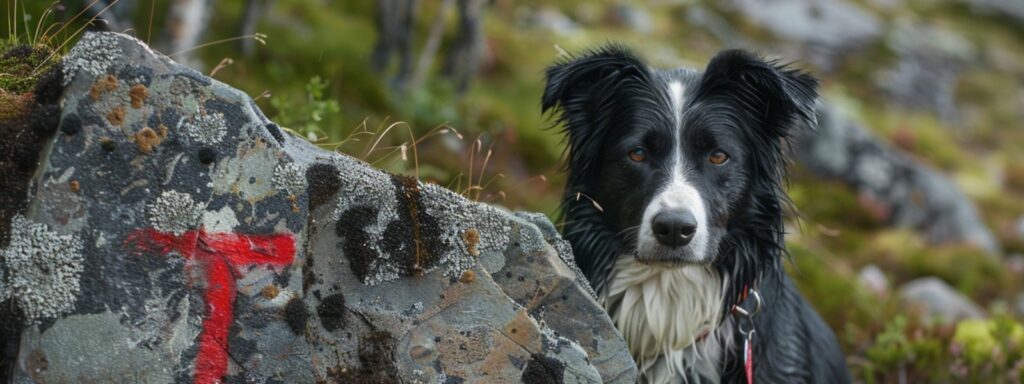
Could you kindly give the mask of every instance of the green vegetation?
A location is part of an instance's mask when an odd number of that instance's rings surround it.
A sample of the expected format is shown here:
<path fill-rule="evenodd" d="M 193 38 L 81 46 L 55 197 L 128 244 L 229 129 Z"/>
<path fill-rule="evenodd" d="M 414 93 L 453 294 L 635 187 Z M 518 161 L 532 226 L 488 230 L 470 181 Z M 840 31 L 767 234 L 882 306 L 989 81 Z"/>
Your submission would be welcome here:
<path fill-rule="evenodd" d="M 250 93 L 273 120 L 301 136 L 392 171 L 417 175 L 484 202 L 555 215 L 561 192 L 561 135 L 539 111 L 544 69 L 564 51 L 573 52 L 612 40 L 629 44 L 659 66 L 701 66 L 724 45 L 715 34 L 687 20 L 688 1 L 644 5 L 653 25 L 647 33 L 608 20 L 610 3 L 577 0 L 494 2 L 484 20 L 486 41 L 481 70 L 470 89 L 461 97 L 448 80 L 439 76 L 440 56 L 420 87 L 403 92 L 391 90 L 388 73 L 377 73 L 368 65 L 375 38 L 373 1 L 277 0 L 256 28 L 268 37 L 251 58 L 244 56 L 235 41 L 195 50 L 210 69 L 227 57 L 234 63 L 218 69 L 213 77 Z M 791 221 L 789 269 L 802 291 L 837 333 L 856 379 L 862 382 L 1010 382 L 1024 380 L 1024 332 L 1019 314 L 1013 315 L 1016 295 L 1024 289 L 1024 276 L 1001 260 L 965 245 L 931 245 L 909 229 L 890 229 L 848 186 L 818 179 L 794 166 L 789 192 L 801 219 Z M 844 59 L 824 76 L 825 94 L 850 108 L 861 121 L 913 157 L 947 172 L 976 202 L 987 225 L 994 230 L 1007 253 L 1024 252 L 1024 241 L 1017 224 L 1024 211 L 1024 130 L 1020 129 L 1024 47 L 1020 25 L 1003 18 L 973 14 L 963 6 L 911 0 L 904 6 L 882 7 L 868 0 L 859 2 L 891 21 L 910 17 L 956 30 L 979 49 L 978 66 L 966 66 L 955 93 L 962 112 L 961 121 L 944 121 L 931 113 L 894 108 L 872 82 L 879 70 L 896 61 L 898 54 L 879 41 Z M 29 33 L 22 22 L 15 33 L 7 17 L 8 38 L 0 42 L 0 113 L 10 98 L 29 92 L 36 69 L 56 60 L 45 53 L 67 51 L 85 20 L 79 19 L 51 34 Z M 895 295 L 896 286 L 922 276 L 938 276 L 988 310 L 993 319 L 946 324 L 928 322 Z M 218 1 L 205 42 L 238 36 L 244 1 Z M 578 29 L 564 34 L 525 25 L 526 13 L 546 6 L 572 18 Z M 764 45 L 777 40 L 745 19 L 707 2 L 704 10 L 728 23 L 733 32 Z M 134 19 L 139 39 L 157 41 L 168 1 L 157 1 L 150 21 L 148 1 L 141 1 Z M 885 272 L 891 286 L 889 292 L 872 292 L 857 281 L 858 270 L 872 264 Z M 414 63 L 441 2 L 420 1 Z M 18 14 L 42 16 L 47 3 L 19 4 Z M 20 44 L 42 45 L 32 55 L 11 57 L 6 54 Z M 451 44 L 455 14 L 451 14 L 441 52 Z"/>

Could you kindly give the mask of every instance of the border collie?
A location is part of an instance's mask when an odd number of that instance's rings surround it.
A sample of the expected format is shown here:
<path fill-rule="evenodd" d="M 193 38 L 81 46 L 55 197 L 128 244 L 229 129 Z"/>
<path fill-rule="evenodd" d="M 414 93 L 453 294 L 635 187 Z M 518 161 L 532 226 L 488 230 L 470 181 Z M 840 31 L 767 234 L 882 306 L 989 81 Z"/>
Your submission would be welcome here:
<path fill-rule="evenodd" d="M 783 190 L 786 139 L 794 128 L 814 128 L 817 81 L 809 75 L 741 50 L 725 50 L 712 59 L 703 73 L 688 69 L 656 70 L 622 46 L 609 45 L 548 67 L 542 105 L 544 113 L 554 111 L 567 136 L 567 183 L 562 210 L 565 237 L 571 242 L 575 257 L 625 339 L 641 373 L 641 383 L 713 382 L 808 383 L 849 383 L 844 356 L 831 330 L 808 304 L 783 270 L 784 241 L 783 208 L 789 202 Z"/>

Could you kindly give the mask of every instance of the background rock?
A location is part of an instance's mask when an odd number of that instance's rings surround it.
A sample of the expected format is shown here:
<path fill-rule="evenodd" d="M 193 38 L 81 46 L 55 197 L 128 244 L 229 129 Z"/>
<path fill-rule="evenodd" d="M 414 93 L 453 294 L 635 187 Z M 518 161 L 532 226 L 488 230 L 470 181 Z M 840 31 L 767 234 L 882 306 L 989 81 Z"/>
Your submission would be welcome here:
<path fill-rule="evenodd" d="M 124 34 L 88 34 L 66 58 L 60 126 L 32 183 L 28 209 L 12 220 L 12 241 L 2 252 L 0 295 L 20 298 L 23 326 L 13 382 L 212 382 L 224 376 L 228 382 L 514 382 L 634 382 L 636 371 L 622 340 L 572 264 L 568 248 L 543 216 L 506 213 L 412 178 L 380 172 L 355 159 L 319 149 L 304 140 L 292 138 L 268 121 L 245 94 L 175 63 Z M 53 273 L 59 271 L 60 280 L 30 279 L 32 270 Z"/>
<path fill-rule="evenodd" d="M 918 306 L 925 311 L 924 314 L 933 320 L 943 322 L 955 322 L 965 319 L 986 317 L 984 310 L 968 298 L 951 287 L 941 279 L 934 277 L 926 277 L 910 281 L 900 287 L 899 294 L 902 299 L 909 304 Z"/>
<path fill-rule="evenodd" d="M 873 293 L 881 297 L 887 296 L 889 294 L 890 286 L 889 280 L 881 269 L 877 266 L 873 264 L 869 264 L 861 269 L 858 274 L 857 279 L 859 283 Z"/>
<path fill-rule="evenodd" d="M 856 189 L 862 201 L 872 206 L 881 219 L 898 226 L 913 228 L 925 234 L 932 243 L 963 242 L 971 243 L 993 254 L 999 254 L 1000 248 L 994 236 L 979 217 L 973 202 L 966 197 L 954 183 L 933 168 L 916 161 L 877 137 L 833 106 L 822 104 L 818 110 L 819 130 L 807 133 L 798 138 L 795 145 L 803 150 L 792 152 L 798 161 L 822 177 L 838 179 Z"/>
<path fill-rule="evenodd" d="M 822 67 L 829 68 L 837 56 L 848 54 L 854 49 L 861 47 L 879 38 L 882 32 L 882 24 L 878 17 L 852 2 L 844 0 L 732 0 L 726 3 L 730 9 L 744 16 L 747 20 L 768 31 L 781 40 L 801 45 L 805 57 Z"/>

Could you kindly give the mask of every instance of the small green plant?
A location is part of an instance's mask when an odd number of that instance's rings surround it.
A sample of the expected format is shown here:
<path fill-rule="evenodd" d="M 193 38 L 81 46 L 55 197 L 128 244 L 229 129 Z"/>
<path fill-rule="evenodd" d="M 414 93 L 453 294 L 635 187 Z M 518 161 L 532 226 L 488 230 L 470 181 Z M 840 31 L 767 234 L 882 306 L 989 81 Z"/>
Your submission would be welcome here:
<path fill-rule="evenodd" d="M 270 98 L 271 106 L 277 111 L 273 120 L 290 129 L 299 135 L 315 142 L 321 141 L 328 136 L 321 126 L 325 119 L 331 118 L 340 113 L 340 107 L 337 101 L 326 96 L 326 92 L 329 88 L 330 82 L 314 75 L 305 86 L 306 97 L 300 100 L 296 100 L 288 97 L 274 96 Z"/>

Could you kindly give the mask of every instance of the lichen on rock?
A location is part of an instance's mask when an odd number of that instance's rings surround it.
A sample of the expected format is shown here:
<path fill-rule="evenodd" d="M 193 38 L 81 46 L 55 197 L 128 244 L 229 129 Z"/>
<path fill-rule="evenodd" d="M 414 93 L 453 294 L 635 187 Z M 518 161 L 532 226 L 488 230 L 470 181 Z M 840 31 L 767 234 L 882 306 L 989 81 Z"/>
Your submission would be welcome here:
<path fill-rule="evenodd" d="M 6 279 L 0 290 L 6 289 L 6 294 L 0 291 L 0 300 L 6 296 L 13 297 L 21 310 L 29 321 L 36 322 L 45 318 L 53 318 L 69 312 L 73 308 L 79 293 L 79 279 L 83 270 L 82 241 L 74 235 L 62 235 L 52 230 L 43 224 L 33 222 L 18 214 L 12 219 L 10 244 L 0 252 L 0 259 L 6 270 Z"/>
<path fill-rule="evenodd" d="M 118 43 L 118 39 L 110 35 L 102 34 L 89 34 L 66 55 L 63 62 L 63 69 L 64 73 L 63 80 L 65 86 L 69 85 L 79 71 L 83 71 L 95 77 L 105 74 L 107 70 L 123 52 Z"/>
<path fill-rule="evenodd" d="M 223 138 L 227 130 L 225 117 L 222 113 L 214 112 L 197 111 L 194 115 L 181 121 L 180 126 L 187 138 L 197 143 L 210 145 L 219 143 Z"/>
<path fill-rule="evenodd" d="M 189 230 L 197 228 L 202 219 L 206 204 L 196 202 L 190 194 L 169 190 L 163 192 L 149 208 L 149 222 L 155 229 L 180 235 Z"/>
<path fill-rule="evenodd" d="M 300 163 L 288 161 L 283 161 L 275 167 L 272 179 L 274 186 L 280 190 L 293 195 L 301 194 L 306 188 L 306 167 Z"/>

